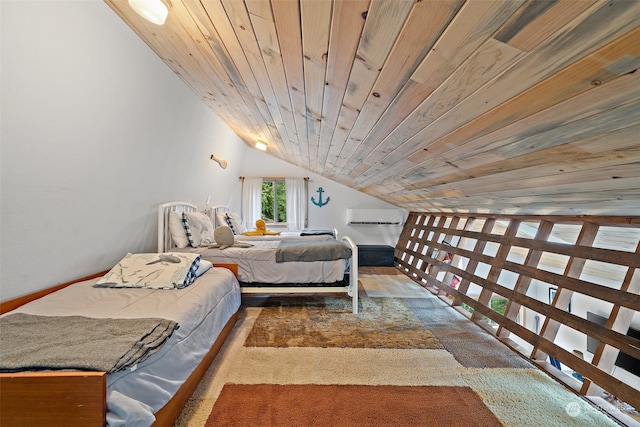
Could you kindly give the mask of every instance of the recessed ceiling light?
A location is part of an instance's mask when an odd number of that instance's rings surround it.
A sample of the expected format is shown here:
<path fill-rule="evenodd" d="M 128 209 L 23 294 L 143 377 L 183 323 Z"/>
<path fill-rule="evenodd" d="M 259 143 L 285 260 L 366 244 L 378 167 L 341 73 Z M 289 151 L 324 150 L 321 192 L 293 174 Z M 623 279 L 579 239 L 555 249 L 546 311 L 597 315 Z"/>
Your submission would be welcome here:
<path fill-rule="evenodd" d="M 257 141 L 255 145 L 256 148 L 262 151 L 266 151 L 268 144 L 262 141 Z"/>
<path fill-rule="evenodd" d="M 170 0 L 129 0 L 129 5 L 140 15 L 147 20 L 158 25 L 163 25 L 168 15 L 169 10 L 171 6 Z"/>

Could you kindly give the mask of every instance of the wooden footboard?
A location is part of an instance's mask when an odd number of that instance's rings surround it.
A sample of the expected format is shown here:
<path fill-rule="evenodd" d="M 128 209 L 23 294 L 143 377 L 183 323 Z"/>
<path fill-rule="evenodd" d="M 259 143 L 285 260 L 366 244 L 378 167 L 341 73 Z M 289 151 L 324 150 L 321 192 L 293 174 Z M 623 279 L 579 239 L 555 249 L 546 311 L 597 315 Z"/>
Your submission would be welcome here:
<path fill-rule="evenodd" d="M 105 425 L 106 415 L 106 372 L 34 372 L 30 373 L 0 373 L 0 426 L 72 426 L 85 427 L 94 426 L 99 427 Z"/>
<path fill-rule="evenodd" d="M 0 373 L 0 426 L 52 426 L 79 427 L 106 426 L 106 372 L 39 372 Z M 156 418 L 154 426 L 172 426 L 189 398 L 196 388 L 236 323 L 238 315 L 237 311 L 228 321 L 207 354 L 169 402 L 155 414 Z M 49 290 L 39 292 L 32 297 L 28 296 L 20 297 L 18 302 L 13 300 L 2 304 L 2 313 L 47 294 Z M 57 290 L 74 283 L 98 276 L 94 275 L 54 287 L 51 291 Z"/>
<path fill-rule="evenodd" d="M 52 426 L 79 427 L 104 426 L 106 422 L 106 372 L 27 372 L 25 373 L 0 373 L 0 426 Z M 229 320 L 207 354 L 170 401 L 155 414 L 156 420 L 153 425 L 159 427 L 171 427 L 196 388 L 236 323 L 238 314 L 236 312 Z"/>

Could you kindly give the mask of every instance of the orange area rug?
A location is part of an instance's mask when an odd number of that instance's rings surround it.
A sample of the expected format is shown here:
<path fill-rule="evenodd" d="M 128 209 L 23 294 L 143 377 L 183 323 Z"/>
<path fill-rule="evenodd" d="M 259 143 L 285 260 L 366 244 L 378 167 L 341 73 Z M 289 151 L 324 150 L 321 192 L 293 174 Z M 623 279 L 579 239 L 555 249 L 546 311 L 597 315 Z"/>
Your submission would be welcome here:
<path fill-rule="evenodd" d="M 207 422 L 206 427 L 223 426 L 335 426 L 347 427 L 354 426 L 423 426 L 427 425 L 443 427 L 449 426 L 464 427 L 480 426 L 487 427 L 502 425 L 471 389 L 466 387 L 429 387 L 330 385 L 284 385 L 266 384 L 252 385 L 226 384 L 223 389 Z"/>

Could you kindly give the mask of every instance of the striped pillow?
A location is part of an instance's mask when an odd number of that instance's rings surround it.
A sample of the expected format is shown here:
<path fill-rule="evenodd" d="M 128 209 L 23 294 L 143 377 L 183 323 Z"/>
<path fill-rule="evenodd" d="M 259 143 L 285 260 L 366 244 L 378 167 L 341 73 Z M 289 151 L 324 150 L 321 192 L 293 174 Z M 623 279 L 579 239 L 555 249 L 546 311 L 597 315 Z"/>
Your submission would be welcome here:
<path fill-rule="evenodd" d="M 203 244 L 210 244 L 214 243 L 213 234 L 213 226 L 209 217 L 203 213 L 199 212 L 182 212 L 182 221 L 187 239 L 188 239 L 190 247 L 198 247 Z"/>
<path fill-rule="evenodd" d="M 239 235 L 246 231 L 243 223 L 240 217 L 236 213 L 229 212 L 225 213 L 225 222 L 231 229 L 234 235 Z"/>

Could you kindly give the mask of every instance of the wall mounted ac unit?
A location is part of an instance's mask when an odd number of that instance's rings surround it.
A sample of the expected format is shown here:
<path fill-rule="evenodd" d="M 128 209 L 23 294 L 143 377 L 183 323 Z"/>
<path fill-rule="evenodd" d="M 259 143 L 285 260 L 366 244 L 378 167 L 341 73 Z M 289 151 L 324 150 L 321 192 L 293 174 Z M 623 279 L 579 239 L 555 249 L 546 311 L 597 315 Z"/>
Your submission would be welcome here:
<path fill-rule="evenodd" d="M 403 223 L 403 212 L 399 209 L 346 209 L 346 219 L 347 225 L 369 224 L 384 225 L 399 225 Z"/>

